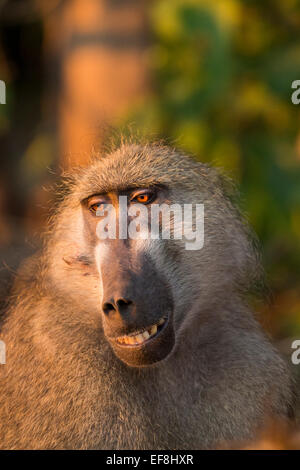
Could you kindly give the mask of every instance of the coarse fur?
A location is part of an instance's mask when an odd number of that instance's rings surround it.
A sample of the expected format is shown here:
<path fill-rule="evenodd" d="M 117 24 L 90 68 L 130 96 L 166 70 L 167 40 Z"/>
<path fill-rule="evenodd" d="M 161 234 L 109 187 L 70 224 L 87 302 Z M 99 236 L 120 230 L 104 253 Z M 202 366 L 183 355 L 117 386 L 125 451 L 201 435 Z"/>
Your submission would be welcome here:
<path fill-rule="evenodd" d="M 224 179 L 212 167 L 195 161 L 181 152 L 159 144 L 140 145 L 124 143 L 110 154 L 94 158 L 90 165 L 76 171 L 70 176 L 42 251 L 26 263 L 16 279 L 5 323 L 0 333 L 0 339 L 6 342 L 7 364 L 0 366 L 0 447 L 8 449 L 198 449 L 215 448 L 229 442 L 250 441 L 271 417 L 286 418 L 291 412 L 293 401 L 290 376 L 286 365 L 261 329 L 248 305 L 248 295 L 261 281 L 260 263 L 250 230 L 233 203 Z M 159 184 L 167 186 L 172 203 L 205 203 L 205 246 L 199 251 L 184 250 L 180 241 L 174 240 L 156 244 L 150 255 L 157 269 L 170 285 L 174 302 L 175 348 L 164 360 L 148 367 L 130 367 L 116 357 L 104 333 L 101 309 L 101 275 L 97 269 L 96 250 L 87 241 L 81 202 L 91 195 L 133 187 L 147 187 Z"/>

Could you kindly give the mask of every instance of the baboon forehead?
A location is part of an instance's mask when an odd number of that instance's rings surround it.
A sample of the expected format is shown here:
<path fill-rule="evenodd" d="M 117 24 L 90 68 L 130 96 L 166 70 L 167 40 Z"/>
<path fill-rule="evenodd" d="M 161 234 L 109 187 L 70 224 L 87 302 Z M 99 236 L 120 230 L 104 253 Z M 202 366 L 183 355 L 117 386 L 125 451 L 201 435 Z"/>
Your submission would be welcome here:
<path fill-rule="evenodd" d="M 131 145 L 124 145 L 117 150 L 103 158 L 96 159 L 80 179 L 79 183 L 81 194 L 86 197 L 92 194 L 113 191 L 123 190 L 132 187 L 145 187 L 162 184 L 171 187 L 175 186 L 177 187 L 181 186 L 192 189 L 201 177 L 208 178 L 209 170 L 206 166 L 179 152 L 164 146 L 153 145 L 149 146 Z"/>

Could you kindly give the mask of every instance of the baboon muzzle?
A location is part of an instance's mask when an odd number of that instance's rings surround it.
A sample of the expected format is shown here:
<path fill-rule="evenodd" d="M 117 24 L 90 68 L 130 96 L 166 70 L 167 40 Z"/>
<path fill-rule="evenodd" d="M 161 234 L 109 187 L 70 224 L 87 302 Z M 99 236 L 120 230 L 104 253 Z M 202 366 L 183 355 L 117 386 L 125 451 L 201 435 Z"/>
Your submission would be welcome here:
<path fill-rule="evenodd" d="M 146 366 L 162 360 L 171 352 L 175 341 L 172 317 L 173 309 L 172 293 L 167 282 L 158 272 L 151 258 L 144 254 L 135 254 L 126 246 L 120 243 L 115 247 L 110 249 L 109 263 L 104 264 L 101 270 L 103 289 L 103 300 L 102 305 L 104 329 L 106 335 L 117 356 L 128 365 L 135 366 Z"/>

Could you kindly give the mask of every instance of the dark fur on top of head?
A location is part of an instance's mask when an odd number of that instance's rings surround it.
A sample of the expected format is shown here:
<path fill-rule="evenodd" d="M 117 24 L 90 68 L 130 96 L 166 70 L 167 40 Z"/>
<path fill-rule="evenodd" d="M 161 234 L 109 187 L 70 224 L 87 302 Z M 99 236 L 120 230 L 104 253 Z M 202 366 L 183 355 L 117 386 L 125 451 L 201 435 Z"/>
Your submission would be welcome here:
<path fill-rule="evenodd" d="M 1 336 L 7 345 L 7 365 L 0 368 L 0 443 L 5 448 L 135 448 L 140 449 L 213 448 L 225 441 L 252 439 L 257 430 L 270 415 L 287 416 L 292 406 L 291 382 L 286 365 L 261 331 L 248 306 L 247 293 L 260 283 L 261 271 L 259 258 L 251 231 L 236 207 L 230 185 L 215 169 L 196 161 L 177 150 L 158 144 L 125 144 L 104 157 L 93 158 L 91 163 L 69 175 L 45 242 L 43 252 L 28 262 L 16 281 L 14 296 Z M 94 246 L 87 242 L 86 228 L 82 214 L 82 201 L 97 193 L 161 185 L 168 188 L 168 200 L 172 203 L 205 203 L 205 246 L 197 252 L 183 250 L 181 241 L 151 245 L 149 252 L 155 267 L 172 291 L 174 310 L 175 347 L 165 359 L 153 366 L 140 369 L 129 367 L 116 357 L 106 338 L 101 318 L 101 290 Z"/>

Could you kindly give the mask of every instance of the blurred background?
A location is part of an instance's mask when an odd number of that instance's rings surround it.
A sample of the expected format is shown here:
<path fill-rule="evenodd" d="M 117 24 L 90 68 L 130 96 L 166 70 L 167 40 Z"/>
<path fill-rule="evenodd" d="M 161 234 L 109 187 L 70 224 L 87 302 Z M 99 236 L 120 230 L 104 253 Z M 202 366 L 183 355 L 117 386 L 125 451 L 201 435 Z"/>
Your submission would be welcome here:
<path fill-rule="evenodd" d="M 292 82 L 300 78 L 300 1 L 296 0 L 101 0 L 0 0 L 0 79 L 6 82 L 6 104 L 0 104 L 0 277 L 7 280 L 7 272 L 13 273 L 20 256 L 33 250 L 47 216 L 51 201 L 48 189 L 60 171 L 85 162 L 92 148 L 97 148 L 105 142 L 108 126 L 118 129 L 130 129 L 145 136 L 159 136 L 195 155 L 198 159 L 221 166 L 240 185 L 241 203 L 262 243 L 264 264 L 272 294 L 271 300 L 259 306 L 266 326 L 290 354 L 290 338 L 300 337 L 300 107 L 291 103 Z"/>

